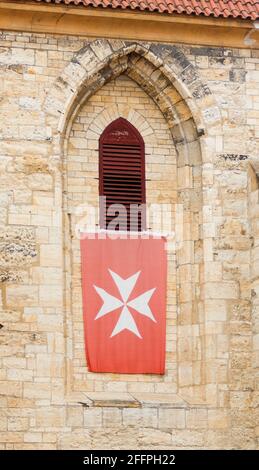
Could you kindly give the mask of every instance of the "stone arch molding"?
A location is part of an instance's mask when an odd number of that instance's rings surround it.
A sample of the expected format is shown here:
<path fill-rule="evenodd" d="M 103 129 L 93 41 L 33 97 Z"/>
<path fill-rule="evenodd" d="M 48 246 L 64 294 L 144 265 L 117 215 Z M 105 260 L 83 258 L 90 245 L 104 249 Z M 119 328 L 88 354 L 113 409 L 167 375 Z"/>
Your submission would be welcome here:
<path fill-rule="evenodd" d="M 47 125 L 51 127 L 53 131 L 54 154 L 60 156 L 60 145 L 66 136 L 74 117 L 84 102 L 110 80 L 124 73 L 136 82 L 155 102 L 165 117 L 177 148 L 184 148 L 185 158 L 185 164 L 194 164 L 189 159 L 193 152 L 191 144 L 199 139 L 200 135 L 211 135 L 220 134 L 221 122 L 220 112 L 208 87 L 201 80 L 196 69 L 177 46 L 148 43 L 126 42 L 115 40 L 98 39 L 88 44 L 77 52 L 58 78 L 50 90 L 45 100 L 44 107 L 47 117 Z M 210 149 L 213 144 L 210 140 Z"/>

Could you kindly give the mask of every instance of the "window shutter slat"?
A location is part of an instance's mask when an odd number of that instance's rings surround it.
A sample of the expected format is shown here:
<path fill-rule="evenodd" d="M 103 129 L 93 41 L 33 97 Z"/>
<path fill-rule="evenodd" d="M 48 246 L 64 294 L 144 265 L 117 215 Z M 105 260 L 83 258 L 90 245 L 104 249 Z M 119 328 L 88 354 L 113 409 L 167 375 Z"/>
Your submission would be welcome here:
<path fill-rule="evenodd" d="M 100 173 L 100 196 L 106 196 L 106 203 L 105 207 L 101 207 L 101 228 L 108 228 L 108 224 L 117 216 L 106 215 L 108 210 L 112 204 L 123 204 L 127 212 L 127 217 L 121 214 L 120 219 L 125 229 L 130 230 L 130 228 L 137 231 L 144 229 L 145 218 L 145 214 L 142 214 L 142 225 L 140 214 L 130 221 L 130 204 L 140 204 L 145 203 L 145 165 L 144 142 L 136 128 L 123 118 L 119 118 L 108 126 L 103 133 L 100 139 L 99 146 L 99 151 L 100 163 L 99 167 Z"/>

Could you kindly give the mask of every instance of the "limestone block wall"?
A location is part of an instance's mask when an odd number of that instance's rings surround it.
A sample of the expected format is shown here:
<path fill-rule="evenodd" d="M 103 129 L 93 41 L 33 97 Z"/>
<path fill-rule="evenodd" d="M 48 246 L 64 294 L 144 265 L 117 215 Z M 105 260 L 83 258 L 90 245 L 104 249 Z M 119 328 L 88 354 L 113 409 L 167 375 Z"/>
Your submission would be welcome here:
<path fill-rule="evenodd" d="M 150 448 L 257 448 L 258 384 L 256 380 L 258 348 L 257 307 L 258 301 L 257 257 L 258 240 L 258 179 L 251 172 L 250 162 L 258 161 L 259 121 L 259 56 L 256 50 L 125 42 L 41 34 L 3 32 L 0 37 L 0 324 L 0 449 Z M 183 205 L 182 246 L 169 252 L 167 355 L 167 372 L 163 378 L 148 376 L 126 377 L 87 373 L 83 348 L 79 249 L 73 230 L 77 221 L 76 207 L 86 203 L 97 204 L 97 142 L 104 125 L 119 115 L 137 120 L 147 148 L 148 201 Z"/>
<path fill-rule="evenodd" d="M 258 388 L 256 385 L 258 378 L 258 351 L 259 347 L 258 342 L 258 333 L 259 329 L 258 316 L 258 276 L 259 272 L 258 255 L 258 220 L 259 198 L 259 190 L 258 167 L 257 161 L 254 161 L 249 170 L 249 204 L 248 204 L 251 235 L 251 264 L 250 268 L 251 278 L 251 299 L 252 306 L 251 311 L 252 333 L 252 356 L 251 360 L 252 364 L 252 371 L 248 377 L 248 382 L 250 383 L 251 399 L 252 408 L 248 414 L 251 421 L 254 412 L 257 420 L 258 398 Z M 255 436 L 258 440 L 258 425 L 255 430 Z"/>

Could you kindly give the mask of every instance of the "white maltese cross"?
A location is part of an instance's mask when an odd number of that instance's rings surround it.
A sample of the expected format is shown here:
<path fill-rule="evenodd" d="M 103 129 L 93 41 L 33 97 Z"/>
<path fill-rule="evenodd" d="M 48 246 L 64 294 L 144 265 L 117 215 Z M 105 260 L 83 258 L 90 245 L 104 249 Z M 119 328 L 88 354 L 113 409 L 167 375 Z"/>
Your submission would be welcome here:
<path fill-rule="evenodd" d="M 121 307 L 122 309 L 120 316 L 112 332 L 110 338 L 120 333 L 124 330 L 128 330 L 135 334 L 138 337 L 142 339 L 142 337 L 138 329 L 133 316 L 130 311 L 129 306 L 140 314 L 150 318 L 154 323 L 156 321 L 148 304 L 156 288 L 151 289 L 145 292 L 134 299 L 129 301 L 130 296 L 135 286 L 141 271 L 139 271 L 130 277 L 126 279 L 121 278 L 119 275 L 109 269 L 109 271 L 119 291 L 121 299 L 110 294 L 103 289 L 94 285 L 96 291 L 104 302 L 95 319 L 96 320 L 108 314 Z"/>

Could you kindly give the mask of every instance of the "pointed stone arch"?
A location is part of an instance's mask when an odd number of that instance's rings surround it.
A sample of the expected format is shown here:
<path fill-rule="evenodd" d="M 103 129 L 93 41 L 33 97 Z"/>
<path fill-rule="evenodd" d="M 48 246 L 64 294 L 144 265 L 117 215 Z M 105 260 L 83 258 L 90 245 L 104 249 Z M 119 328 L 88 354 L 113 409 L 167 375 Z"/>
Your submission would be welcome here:
<path fill-rule="evenodd" d="M 196 69 L 177 46 L 98 39 L 88 44 L 76 53 L 52 87 L 45 100 L 46 124 L 52 129 L 53 153 L 54 161 L 61 163 L 66 152 L 66 145 L 72 123 L 82 105 L 106 83 L 122 74 L 126 74 L 140 86 L 153 100 L 161 111 L 166 121 L 176 148 L 178 158 L 177 163 L 179 176 L 178 201 L 183 205 L 185 213 L 185 230 L 182 248 L 177 253 L 178 267 L 187 263 L 196 264 L 188 279 L 188 289 L 191 307 L 191 312 L 187 313 L 179 307 L 179 317 L 184 326 L 187 314 L 191 317 L 187 332 L 193 342 L 193 348 L 201 351 L 199 359 L 193 359 L 193 367 L 197 376 L 197 362 L 201 361 L 199 367 L 200 381 L 196 379 L 192 384 L 186 383 L 185 364 L 178 372 L 180 393 L 186 398 L 192 394 L 195 401 L 196 391 L 199 401 L 210 400 L 210 389 L 206 377 L 206 329 L 205 282 L 201 288 L 200 283 L 207 260 L 211 261 L 212 253 L 212 244 L 210 238 L 202 239 L 203 223 L 208 223 L 211 192 L 206 192 L 206 211 L 203 210 L 202 195 L 206 185 L 203 181 L 203 169 L 213 165 L 213 157 L 216 150 L 216 137 L 221 135 L 221 118 L 219 110 L 207 85 L 202 82 Z M 177 277 L 177 297 L 181 298 L 181 278 Z M 68 233 L 68 221 L 64 221 L 66 233 Z M 197 339 L 197 330 L 201 331 L 199 341 Z M 62 187 L 62 177 L 60 177 L 60 187 Z M 69 291 L 69 281 L 66 289 Z M 188 371 L 189 377 L 193 373 Z"/>
<path fill-rule="evenodd" d="M 202 135 L 207 135 L 212 127 L 215 135 L 215 127 L 219 133 L 221 125 L 221 118 L 219 110 L 207 85 L 202 82 L 196 69 L 177 46 L 146 43 L 128 42 L 99 39 L 88 44 L 77 52 L 53 85 L 46 98 L 44 107 L 47 114 L 47 123 L 53 130 L 53 141 L 59 143 L 64 138 L 72 116 L 76 114 L 81 105 L 93 94 L 110 80 L 121 74 L 125 73 L 143 88 L 156 103 L 165 117 L 176 145 L 185 144 L 187 149 L 189 143 L 195 141 Z"/>

